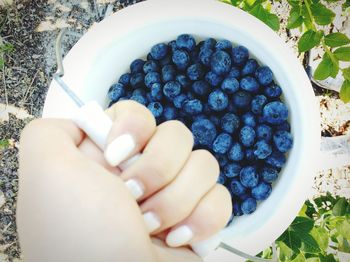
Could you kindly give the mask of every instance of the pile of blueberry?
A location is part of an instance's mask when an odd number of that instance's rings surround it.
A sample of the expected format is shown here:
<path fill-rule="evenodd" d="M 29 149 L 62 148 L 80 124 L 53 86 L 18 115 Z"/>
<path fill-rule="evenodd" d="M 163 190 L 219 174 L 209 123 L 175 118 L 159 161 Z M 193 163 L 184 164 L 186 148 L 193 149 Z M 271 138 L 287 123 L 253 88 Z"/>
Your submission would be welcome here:
<path fill-rule="evenodd" d="M 183 34 L 167 44 L 159 43 L 152 47 L 146 61 L 137 59 L 130 64 L 130 72 L 120 76 L 118 83 L 112 85 L 108 94 L 111 104 L 121 100 L 132 99 L 148 107 L 155 117 L 158 123 L 174 119 L 180 120 L 191 129 L 195 140 L 195 149 L 207 149 L 215 155 L 221 167 L 219 182 L 225 185 L 232 194 L 234 215 L 250 214 L 256 210 L 257 202 L 268 198 L 272 189 L 271 184 L 276 180 L 281 169 L 286 161 L 285 153 L 291 149 L 293 141 L 288 120 L 288 107 L 281 101 L 282 89 L 273 81 L 273 74 L 269 67 L 260 65 L 255 59 L 249 58 L 249 51 L 243 46 L 237 46 L 233 47 L 231 41 L 210 38 L 196 44 L 195 39 L 191 35 Z"/>

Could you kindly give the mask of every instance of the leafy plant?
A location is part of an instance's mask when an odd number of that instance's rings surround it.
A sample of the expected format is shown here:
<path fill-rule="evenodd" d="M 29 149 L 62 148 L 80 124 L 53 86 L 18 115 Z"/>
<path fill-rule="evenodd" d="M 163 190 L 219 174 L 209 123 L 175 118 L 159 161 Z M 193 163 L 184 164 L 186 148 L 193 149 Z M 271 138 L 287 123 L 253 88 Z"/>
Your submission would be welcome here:
<path fill-rule="evenodd" d="M 335 13 L 329 9 L 319 0 L 286 0 L 290 6 L 290 11 L 288 19 L 287 28 L 290 29 L 298 28 L 303 33 L 298 42 L 298 49 L 300 53 L 308 51 L 313 48 L 317 47 L 321 45 L 324 51 L 325 51 L 321 61 L 315 71 L 313 77 L 317 80 L 323 80 L 329 77 L 335 78 L 341 70 L 344 79 L 340 93 L 340 97 L 345 103 L 350 102 L 350 67 L 344 68 L 340 68 L 339 61 L 350 61 L 350 40 L 348 36 L 342 33 L 338 32 L 326 34 L 322 28 L 332 23 L 335 17 Z M 255 16 L 265 23 L 274 30 L 279 30 L 280 26 L 279 18 L 275 14 L 271 13 L 271 2 L 264 0 L 221 0 L 224 2 L 231 4 L 244 10 Z M 346 0 L 342 6 L 344 13 L 350 6 L 350 0 Z M 324 0 L 327 2 L 342 2 L 339 0 Z"/>
<path fill-rule="evenodd" d="M 0 41 L 0 69 L 1 71 L 5 63 L 5 54 L 11 53 L 14 49 L 14 46 L 12 44 L 8 43 L 2 44 Z"/>
<path fill-rule="evenodd" d="M 340 261 L 336 253 L 341 252 L 350 254 L 350 202 L 344 198 L 339 197 L 335 198 L 328 193 L 327 195 L 318 197 L 312 201 L 306 201 L 298 215 L 287 229 L 276 241 L 277 250 L 279 261 L 286 262 L 335 262 Z M 268 258 L 272 258 L 272 254 L 271 247 L 258 255 L 261 257 Z"/>

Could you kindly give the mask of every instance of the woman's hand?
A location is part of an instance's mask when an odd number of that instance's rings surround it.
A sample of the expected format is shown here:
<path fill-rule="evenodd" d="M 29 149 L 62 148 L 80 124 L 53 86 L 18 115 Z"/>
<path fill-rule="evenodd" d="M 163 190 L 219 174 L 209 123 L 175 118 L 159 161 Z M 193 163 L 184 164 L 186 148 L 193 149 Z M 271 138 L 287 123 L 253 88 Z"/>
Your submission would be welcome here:
<path fill-rule="evenodd" d="M 21 140 L 20 157 L 20 174 L 17 219 L 21 247 L 27 261 L 132 261 L 175 261 L 200 259 L 187 246 L 212 236 L 225 226 L 231 214 L 231 201 L 229 192 L 222 186 L 216 183 L 219 172 L 218 163 L 208 151 L 202 150 L 192 151 L 193 141 L 191 132 L 181 123 L 177 121 L 166 122 L 156 127 L 154 118 L 146 108 L 132 101 L 122 101 L 107 111 L 114 122 L 104 154 L 96 146 L 72 121 L 55 119 L 36 120 L 29 124 L 23 132 Z M 120 163 L 141 151 L 141 156 Z M 122 169 L 111 165 L 119 165 Z"/>

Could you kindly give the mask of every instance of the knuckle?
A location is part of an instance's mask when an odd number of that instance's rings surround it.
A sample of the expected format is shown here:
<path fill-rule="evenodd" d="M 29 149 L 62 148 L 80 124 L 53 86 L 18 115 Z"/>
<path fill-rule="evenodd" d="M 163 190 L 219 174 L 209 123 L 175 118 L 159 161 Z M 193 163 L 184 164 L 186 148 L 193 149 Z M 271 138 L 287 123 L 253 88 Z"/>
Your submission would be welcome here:
<path fill-rule="evenodd" d="M 200 163 L 206 163 L 207 169 L 211 175 L 212 175 L 216 182 L 220 172 L 220 169 L 219 164 L 217 160 L 208 150 L 200 149 L 192 152 L 192 156 Z"/>
<path fill-rule="evenodd" d="M 166 128 L 177 134 L 181 134 L 181 138 L 188 141 L 189 144 L 190 142 L 193 146 L 194 141 L 192 133 L 186 126 L 186 125 L 181 122 L 182 121 L 175 120 L 171 120 L 161 124 L 159 127 L 164 128 Z"/>

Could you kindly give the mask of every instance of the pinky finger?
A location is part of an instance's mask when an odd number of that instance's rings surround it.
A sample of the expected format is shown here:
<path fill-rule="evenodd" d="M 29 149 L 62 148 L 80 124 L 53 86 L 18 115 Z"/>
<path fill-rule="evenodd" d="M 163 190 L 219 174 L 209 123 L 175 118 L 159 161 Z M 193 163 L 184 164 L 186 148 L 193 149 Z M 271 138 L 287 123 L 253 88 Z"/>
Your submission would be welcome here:
<path fill-rule="evenodd" d="M 226 188 L 220 184 L 216 184 L 201 200 L 191 214 L 191 215 L 177 225 L 173 227 L 166 237 L 166 242 L 169 247 L 177 247 L 195 243 L 211 237 L 225 227 L 232 213 L 232 203 L 230 194 Z"/>

